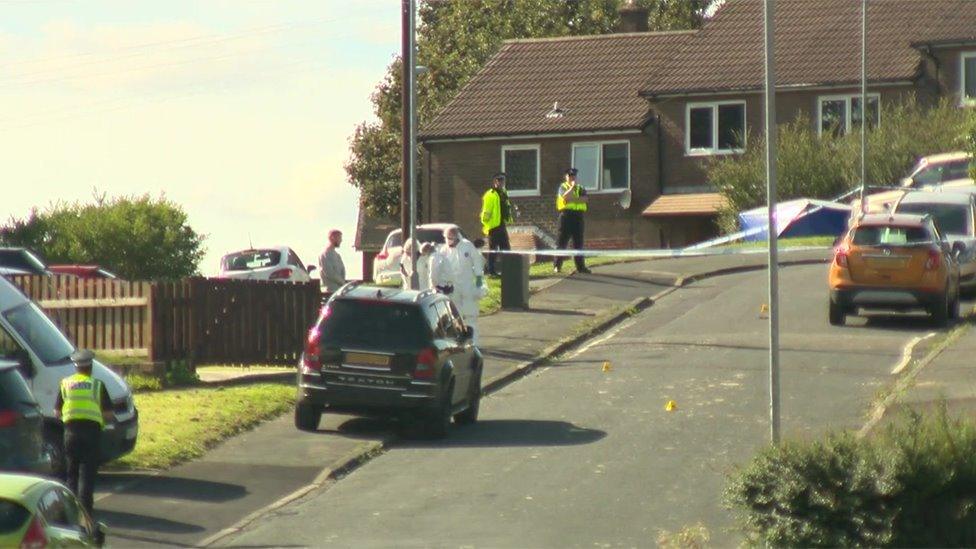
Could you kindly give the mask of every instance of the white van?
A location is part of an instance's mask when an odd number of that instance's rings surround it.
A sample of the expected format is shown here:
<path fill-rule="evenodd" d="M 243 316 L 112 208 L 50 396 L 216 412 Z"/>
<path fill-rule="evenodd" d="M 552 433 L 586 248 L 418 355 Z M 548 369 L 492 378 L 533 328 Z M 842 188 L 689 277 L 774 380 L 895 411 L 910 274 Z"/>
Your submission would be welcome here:
<path fill-rule="evenodd" d="M 0 275 L 0 359 L 18 360 L 22 372 L 40 406 L 44 419 L 44 449 L 51 458 L 52 466 L 57 473 L 63 470 L 62 423 L 55 417 L 54 408 L 61 380 L 75 372 L 75 368 L 69 357 L 76 349 L 41 309 L 5 278 Z M 138 434 L 138 412 L 134 404 L 131 389 L 121 377 L 96 360 L 93 371 L 94 376 L 103 382 L 112 401 L 115 421 L 106 425 L 102 437 L 102 461 L 109 461 L 128 453 L 134 448 Z"/>

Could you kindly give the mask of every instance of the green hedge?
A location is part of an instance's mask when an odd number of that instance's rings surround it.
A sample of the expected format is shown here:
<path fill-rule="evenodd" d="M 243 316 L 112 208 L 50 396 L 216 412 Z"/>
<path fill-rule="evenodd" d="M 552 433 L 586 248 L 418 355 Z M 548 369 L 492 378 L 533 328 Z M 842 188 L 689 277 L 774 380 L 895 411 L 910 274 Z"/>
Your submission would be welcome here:
<path fill-rule="evenodd" d="M 762 450 L 749 464 L 732 474 L 725 496 L 727 504 L 734 510 L 738 524 L 751 542 L 779 546 L 976 547 L 976 426 L 971 420 L 951 419 L 943 408 L 928 419 L 911 412 L 871 439 L 858 439 L 847 433 L 831 434 L 819 442 L 789 442 Z"/>

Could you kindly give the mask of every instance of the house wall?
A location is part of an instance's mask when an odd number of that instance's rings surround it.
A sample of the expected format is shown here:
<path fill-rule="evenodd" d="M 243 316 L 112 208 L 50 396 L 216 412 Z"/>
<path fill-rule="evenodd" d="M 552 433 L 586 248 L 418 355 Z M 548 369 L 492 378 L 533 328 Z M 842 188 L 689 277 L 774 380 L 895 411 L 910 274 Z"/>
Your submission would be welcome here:
<path fill-rule="evenodd" d="M 502 147 L 508 145 L 539 145 L 540 189 L 538 195 L 510 197 L 520 212 L 514 225 L 535 225 L 553 237 L 557 234 L 556 191 L 572 161 L 572 144 L 582 142 L 627 140 L 630 144 L 630 186 L 632 194 L 631 207 L 626 212 L 618 204 L 620 191 L 591 192 L 586 220 L 585 239 L 588 248 L 657 247 L 659 243 L 657 225 L 640 217 L 640 211 L 661 192 L 657 177 L 656 141 L 653 126 L 648 133 L 594 135 L 567 137 L 427 143 L 425 165 L 429 167 L 423 181 L 430 191 L 425 220 L 457 222 L 468 234 L 480 234 L 480 219 L 481 196 L 490 185 L 491 175 L 502 169 Z"/>
<path fill-rule="evenodd" d="M 926 59 L 927 72 L 933 74 L 932 83 L 942 96 L 951 98 L 954 103 L 958 104 L 960 100 L 961 80 L 961 53 L 971 53 L 976 54 L 976 47 L 970 46 L 968 47 L 936 48 L 922 57 Z"/>

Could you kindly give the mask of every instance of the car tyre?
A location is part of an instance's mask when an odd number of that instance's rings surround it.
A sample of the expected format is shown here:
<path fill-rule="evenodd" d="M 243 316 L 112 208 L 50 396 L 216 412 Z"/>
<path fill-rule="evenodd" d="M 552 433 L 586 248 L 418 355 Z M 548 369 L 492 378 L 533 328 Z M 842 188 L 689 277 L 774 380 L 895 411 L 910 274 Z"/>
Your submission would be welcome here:
<path fill-rule="evenodd" d="M 938 327 L 945 327 L 948 323 L 950 312 L 950 308 L 951 302 L 948 289 L 947 288 L 945 294 L 938 304 L 934 308 L 931 312 L 931 319 L 934 325 Z"/>
<path fill-rule="evenodd" d="M 841 305 L 831 300 L 828 303 L 828 319 L 830 325 L 839 326 L 845 325 L 846 321 L 846 311 Z"/>
<path fill-rule="evenodd" d="M 317 431 L 321 418 L 322 412 L 321 408 L 305 403 L 297 403 L 295 409 L 295 424 L 296 428 L 302 431 L 312 432 Z"/>
<path fill-rule="evenodd" d="M 449 431 L 452 418 L 452 404 L 451 402 L 454 389 L 454 380 L 452 379 L 447 385 L 439 400 L 437 407 L 431 411 L 431 416 L 427 424 L 426 435 L 432 439 L 438 439 L 446 437 Z"/>
<path fill-rule="evenodd" d="M 465 410 L 455 415 L 453 420 L 459 425 L 468 425 L 473 424 L 477 421 L 480 407 L 480 402 L 482 393 L 481 386 L 481 372 L 479 368 L 477 375 L 473 376 L 471 385 L 469 391 L 468 404 Z"/>

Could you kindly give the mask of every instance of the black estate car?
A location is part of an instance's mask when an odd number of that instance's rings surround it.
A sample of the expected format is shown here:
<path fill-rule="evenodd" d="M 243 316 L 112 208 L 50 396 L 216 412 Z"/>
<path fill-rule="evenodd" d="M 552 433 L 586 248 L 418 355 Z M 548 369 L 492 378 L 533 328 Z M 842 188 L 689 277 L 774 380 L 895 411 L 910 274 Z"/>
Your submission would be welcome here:
<path fill-rule="evenodd" d="M 481 393 L 482 355 L 472 341 L 472 332 L 464 324 L 458 311 L 446 296 L 432 291 L 414 291 L 349 283 L 336 292 L 322 308 L 317 320 L 310 330 L 299 366 L 295 424 L 298 429 L 312 431 L 317 429 L 323 411 L 371 415 L 411 415 L 422 420 L 430 437 L 446 436 L 452 417 L 459 425 L 477 421 Z"/>
<path fill-rule="evenodd" d="M 42 439 L 43 419 L 40 409 L 27 384 L 21 375 L 18 362 L 0 360 L 0 470 L 40 473 L 49 473 L 50 463 L 43 451 Z"/>

